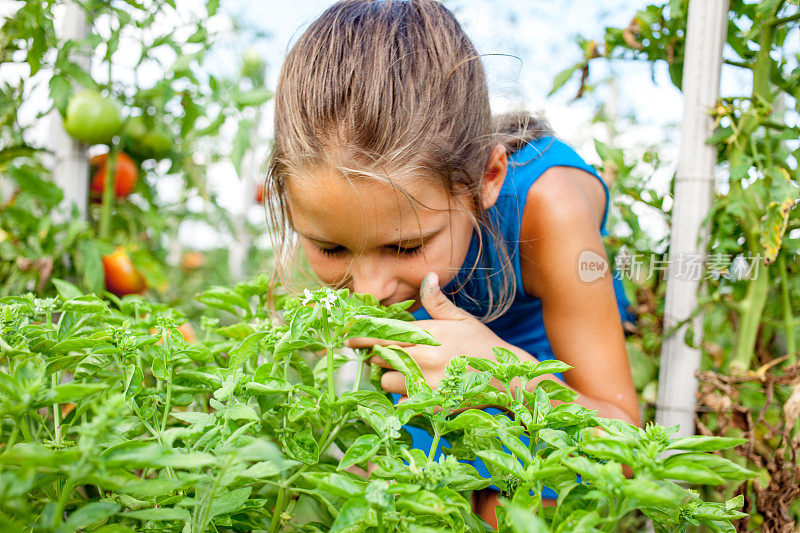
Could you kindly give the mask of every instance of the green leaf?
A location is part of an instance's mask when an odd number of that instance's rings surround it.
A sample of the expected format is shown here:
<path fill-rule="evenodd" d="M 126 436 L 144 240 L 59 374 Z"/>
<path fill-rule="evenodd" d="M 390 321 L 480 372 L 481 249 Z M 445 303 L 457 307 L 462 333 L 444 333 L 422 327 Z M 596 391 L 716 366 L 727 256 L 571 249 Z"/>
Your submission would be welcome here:
<path fill-rule="evenodd" d="M 163 359 L 159 357 L 155 357 L 151 364 L 151 370 L 153 374 L 159 381 L 167 381 L 169 378 L 169 372 L 167 368 Z"/>
<path fill-rule="evenodd" d="M 255 332 L 252 326 L 245 321 L 225 327 L 221 327 L 216 330 L 218 334 L 227 338 L 240 340 L 244 339 L 249 335 Z"/>
<path fill-rule="evenodd" d="M 538 431 L 538 436 L 540 439 L 557 448 L 568 448 L 576 446 L 573 440 L 565 431 L 557 430 L 550 428 L 544 428 Z"/>
<path fill-rule="evenodd" d="M 375 434 L 360 435 L 348 449 L 336 469 L 340 471 L 353 465 L 368 459 L 373 456 L 380 446 L 380 438 Z"/>
<path fill-rule="evenodd" d="M 67 300 L 78 297 L 83 296 L 83 292 L 77 287 L 71 283 L 57 278 L 52 278 L 52 282 L 55 286 L 60 296 L 65 300 Z"/>
<path fill-rule="evenodd" d="M 292 385 L 285 381 L 279 378 L 266 378 L 263 383 L 250 382 L 245 385 L 245 390 L 249 393 L 254 395 L 267 394 L 284 393 L 293 389 Z"/>
<path fill-rule="evenodd" d="M 84 528 L 109 517 L 115 514 L 121 507 L 117 504 L 106 502 L 95 502 L 82 506 L 70 515 L 65 524 L 69 529 L 76 530 Z"/>
<path fill-rule="evenodd" d="M 414 359 L 406 352 L 401 348 L 393 346 L 386 347 L 378 345 L 374 345 L 372 353 L 379 356 L 387 362 L 404 376 L 409 395 L 413 395 L 419 392 L 431 392 L 431 389 L 426 382 L 422 372 Z"/>
<path fill-rule="evenodd" d="M 698 484 L 719 485 L 723 485 L 726 480 L 712 470 L 697 464 L 672 464 L 663 468 L 658 474 L 659 479 L 669 479 Z"/>
<path fill-rule="evenodd" d="M 47 397 L 44 401 L 38 403 L 39 406 L 47 405 L 51 405 L 56 403 L 77 402 L 84 398 L 100 391 L 108 388 L 108 384 L 104 383 L 72 383 L 59 385 L 55 388 L 51 397 Z"/>
<path fill-rule="evenodd" d="M 77 338 L 67 339 L 53 345 L 49 350 L 50 354 L 56 355 L 67 354 L 73 351 L 79 351 L 84 349 L 93 347 L 105 341 L 102 340 L 84 337 Z"/>
<path fill-rule="evenodd" d="M 119 489 L 119 492 L 133 496 L 140 499 L 150 499 L 171 494 L 184 485 L 184 481 L 162 477 L 150 479 L 127 483 Z"/>
<path fill-rule="evenodd" d="M 259 88 L 247 92 L 238 94 L 236 100 L 237 105 L 242 107 L 255 106 L 259 106 L 265 103 L 271 99 L 273 95 L 271 91 L 265 88 Z"/>
<path fill-rule="evenodd" d="M 696 466 L 710 470 L 725 479 L 737 481 L 743 481 L 756 477 L 757 473 L 750 470 L 722 457 L 708 453 L 688 452 L 689 453 L 676 454 L 669 457 L 665 460 L 664 465 L 665 470 L 675 467 L 679 465 L 691 468 Z"/>
<path fill-rule="evenodd" d="M 679 508 L 686 503 L 697 498 L 697 496 L 683 489 L 674 483 L 666 481 L 659 481 L 635 478 L 626 480 L 622 487 L 622 494 L 634 500 L 639 505 L 651 507 Z"/>
<path fill-rule="evenodd" d="M 700 435 L 696 436 L 685 437 L 672 440 L 666 448 L 668 450 L 676 449 L 677 450 L 683 450 L 699 452 L 705 452 L 721 450 L 731 448 L 745 444 L 748 439 L 724 437 L 704 436 Z"/>
<path fill-rule="evenodd" d="M 506 523 L 514 533 L 549 533 L 549 529 L 544 521 L 531 510 L 520 505 L 509 502 L 504 504 L 504 507 L 507 519 Z"/>
<path fill-rule="evenodd" d="M 525 473 L 523 467 L 519 461 L 513 456 L 506 453 L 494 450 L 476 450 L 476 455 L 482 459 L 488 464 L 506 474 L 514 476 L 518 478 L 525 478 Z"/>
<path fill-rule="evenodd" d="M 315 439 L 311 428 L 306 427 L 298 432 L 286 436 L 284 443 L 286 452 L 293 458 L 307 464 L 314 464 L 318 461 L 320 452 L 318 444 Z"/>
<path fill-rule="evenodd" d="M 362 315 L 356 317 L 355 321 L 348 330 L 345 338 L 369 338 L 401 342 L 437 346 L 441 345 L 429 333 L 410 322 L 394 319 Z"/>
<path fill-rule="evenodd" d="M 146 509 L 126 512 L 120 516 L 146 521 L 181 521 L 187 523 L 191 521 L 191 516 L 188 510 L 182 508 L 166 507 L 160 508 Z"/>
<path fill-rule="evenodd" d="M 252 487 L 242 487 L 220 495 L 214 495 L 209 511 L 209 517 L 212 518 L 222 514 L 231 513 L 240 509 L 247 501 L 252 491 Z"/>
<path fill-rule="evenodd" d="M 216 464 L 216 458 L 210 454 L 202 452 L 195 452 L 175 453 L 174 452 L 152 462 L 161 466 L 184 470 L 199 468 Z"/>
<path fill-rule="evenodd" d="M 308 472 L 301 475 L 313 486 L 320 490 L 327 492 L 333 495 L 348 499 L 352 497 L 362 495 L 367 484 L 354 476 L 354 475 L 346 473 L 335 473 L 325 474 L 318 472 Z"/>
<path fill-rule="evenodd" d="M 489 429 L 498 428 L 499 424 L 492 415 L 480 409 L 468 409 L 447 422 L 442 435 L 456 430 L 475 429 Z"/>
<path fill-rule="evenodd" d="M 531 380 L 539 376 L 558 373 L 562 373 L 574 367 L 557 359 L 548 360 L 540 361 L 536 363 L 526 362 L 522 364 L 522 371 L 527 380 Z"/>
<path fill-rule="evenodd" d="M 365 521 L 367 516 L 370 512 L 370 504 L 362 497 L 357 497 L 348 500 L 345 502 L 330 529 L 330 533 L 349 533 L 363 530 Z"/>
<path fill-rule="evenodd" d="M 73 93 L 72 84 L 62 75 L 56 74 L 50 79 L 49 88 L 51 97 L 57 110 L 58 110 L 62 117 L 66 117 L 66 111 L 69 100 Z"/>
<path fill-rule="evenodd" d="M 520 359 L 516 354 L 509 350 L 505 348 L 499 347 L 493 347 L 492 350 L 494 354 L 497 361 L 502 364 L 516 364 L 520 363 Z"/>
<path fill-rule="evenodd" d="M 245 154 L 250 147 L 253 134 L 253 121 L 245 119 L 239 121 L 237 132 L 234 138 L 231 152 L 230 159 L 233 164 L 236 171 L 237 175 L 242 176 L 242 170 L 241 165 Z"/>
<path fill-rule="evenodd" d="M 580 65 L 574 65 L 565 69 L 558 73 L 554 79 L 553 84 L 549 92 L 548 91 L 548 96 L 551 96 L 563 86 L 565 85 L 567 81 L 571 78 L 573 74 Z"/>

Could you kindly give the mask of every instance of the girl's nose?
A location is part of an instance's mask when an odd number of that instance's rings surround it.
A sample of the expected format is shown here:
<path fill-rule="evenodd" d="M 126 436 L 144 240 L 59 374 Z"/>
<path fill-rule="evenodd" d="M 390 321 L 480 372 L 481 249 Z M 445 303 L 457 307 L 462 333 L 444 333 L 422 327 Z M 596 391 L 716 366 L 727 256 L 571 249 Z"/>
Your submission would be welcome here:
<path fill-rule="evenodd" d="M 366 293 L 371 294 L 377 298 L 382 302 L 392 296 L 396 291 L 398 286 L 398 282 L 391 265 L 383 264 L 379 261 L 376 261 L 369 258 L 358 258 L 354 262 L 351 268 L 351 273 L 353 285 L 353 291 L 357 293 Z"/>

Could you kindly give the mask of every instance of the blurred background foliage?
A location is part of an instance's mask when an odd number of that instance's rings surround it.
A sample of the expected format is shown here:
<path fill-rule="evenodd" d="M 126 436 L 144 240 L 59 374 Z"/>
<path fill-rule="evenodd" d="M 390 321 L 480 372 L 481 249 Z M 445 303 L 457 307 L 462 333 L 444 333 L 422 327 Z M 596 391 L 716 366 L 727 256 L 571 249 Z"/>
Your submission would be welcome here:
<path fill-rule="evenodd" d="M 43 296 L 56 294 L 50 278 L 68 279 L 84 290 L 100 292 L 117 282 L 149 299 L 178 307 L 197 325 L 200 317 L 194 294 L 213 285 L 224 285 L 269 270 L 270 258 L 259 181 L 269 142 L 261 136 L 272 93 L 265 60 L 253 44 L 277 47 L 265 31 L 224 10 L 216 0 L 197 1 L 190 10 L 169 0 L 141 2 L 78 1 L 88 23 L 86 38 L 64 42 L 55 35 L 64 2 L 17 2 L 0 27 L 0 67 L 19 76 L 3 76 L 0 86 L 0 297 L 32 291 Z M 739 521 L 738 530 L 792 531 L 800 513 L 797 421 L 800 410 L 800 373 L 797 365 L 800 306 L 798 184 L 800 89 L 800 16 L 796 4 L 786 0 L 731 1 L 723 67 L 745 81 L 724 92 L 714 112 L 716 130 L 710 141 L 719 151 L 716 193 L 709 220 L 711 235 L 698 309 L 704 312 L 702 340 L 690 330 L 685 340 L 703 350 L 703 370 L 697 419 L 699 433 L 747 437 L 748 443 L 728 455 L 761 470 L 760 478 L 725 488 L 725 497 L 743 493 L 751 518 Z M 653 227 L 670 228 L 674 161 L 665 144 L 620 142 L 637 121 L 636 113 L 620 114 L 616 75 L 632 62 L 647 65 L 653 81 L 663 71 L 678 91 L 681 84 L 688 0 L 672 0 L 629 9 L 629 23 L 601 30 L 585 29 L 575 38 L 577 59 L 558 66 L 550 90 L 553 99 L 567 97 L 569 104 L 593 107 L 593 146 L 613 198 L 606 246 L 631 300 L 636 323 L 626 323 L 628 353 L 645 420 L 653 419 L 657 398 L 658 363 L 664 331 L 665 268 L 670 233 L 652 231 Z M 53 147 L 42 141 L 42 128 L 67 117 L 71 98 L 89 89 L 117 108 L 123 126 L 104 143 L 81 146 L 88 158 L 103 153 L 130 155 L 138 172 L 131 192 L 119 195 L 108 181 L 89 203 L 86 216 L 62 209 L 64 193 L 54 181 Z M 233 210 L 221 200 L 227 180 L 234 180 L 244 193 Z M 209 236 L 207 246 L 187 245 L 186 232 Z M 470 2 L 446 2 L 460 16 L 469 14 Z M 509 24 L 519 24 L 519 11 L 507 13 Z M 217 68 L 236 57 L 237 68 Z M 655 177 L 668 175 L 666 188 Z M 90 58 L 88 70 L 79 58 Z"/>

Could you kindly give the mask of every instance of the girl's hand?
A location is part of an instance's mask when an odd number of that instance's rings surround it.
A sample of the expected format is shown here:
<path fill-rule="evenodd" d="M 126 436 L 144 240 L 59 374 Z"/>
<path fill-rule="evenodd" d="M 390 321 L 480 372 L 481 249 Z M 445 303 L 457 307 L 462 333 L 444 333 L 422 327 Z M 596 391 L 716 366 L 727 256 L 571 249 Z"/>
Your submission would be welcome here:
<path fill-rule="evenodd" d="M 429 385 L 435 389 L 444 375 L 447 364 L 452 358 L 461 355 L 494 359 L 492 348 L 498 346 L 510 349 L 515 349 L 499 337 L 475 317 L 455 305 L 442 293 L 435 273 L 429 273 L 423 280 L 420 290 L 420 302 L 433 319 L 415 322 L 418 326 L 430 333 L 442 345 L 432 346 L 400 343 L 363 338 L 347 340 L 347 345 L 353 348 L 370 348 L 374 345 L 399 345 L 416 361 Z M 404 376 L 385 361 L 376 355 L 369 360 L 391 371 L 382 374 L 381 384 L 384 390 L 391 393 L 407 394 Z"/>

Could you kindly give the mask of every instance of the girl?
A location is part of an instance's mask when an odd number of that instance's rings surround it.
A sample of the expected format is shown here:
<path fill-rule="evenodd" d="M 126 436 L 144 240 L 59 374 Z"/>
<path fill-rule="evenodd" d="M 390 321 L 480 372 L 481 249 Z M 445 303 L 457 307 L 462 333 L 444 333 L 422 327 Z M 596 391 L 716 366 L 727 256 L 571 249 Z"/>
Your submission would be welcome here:
<path fill-rule="evenodd" d="M 330 7 L 308 28 L 286 56 L 275 95 L 274 148 L 269 162 L 267 188 L 279 259 L 298 243 L 314 273 L 326 284 L 376 296 L 385 305 L 410 299 L 416 301 L 410 309 L 442 346 L 407 346 L 431 386 L 436 387 L 450 358 L 462 354 L 493 359 L 492 347 L 502 346 L 529 360 L 559 359 L 575 367 L 563 375 L 543 378 L 561 381 L 580 394 L 578 402 L 604 415 L 638 423 L 637 400 L 629 369 L 621 320 L 627 301 L 607 265 L 603 242 L 609 203 L 607 184 L 573 150 L 555 138 L 543 122 L 524 116 L 491 117 L 485 76 L 479 56 L 451 12 L 434 0 L 343 0 Z M 475 511 L 493 526 L 497 492 L 490 488 L 475 497 Z M 391 369 L 382 376 L 382 386 L 398 400 L 406 393 L 403 375 Z M 408 428 L 416 445 L 427 451 L 432 439 L 423 430 Z M 604 271 L 581 269 L 588 256 L 590 266 L 606 261 Z M 351 345 L 366 348 L 375 342 L 362 338 Z M 484 465 L 474 463 L 486 475 Z"/>

